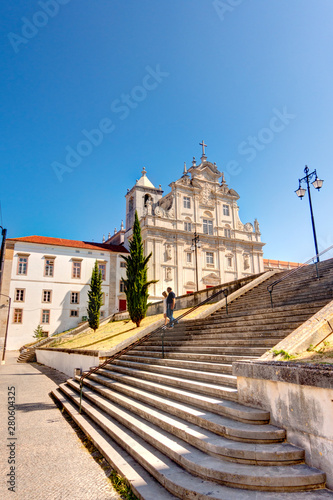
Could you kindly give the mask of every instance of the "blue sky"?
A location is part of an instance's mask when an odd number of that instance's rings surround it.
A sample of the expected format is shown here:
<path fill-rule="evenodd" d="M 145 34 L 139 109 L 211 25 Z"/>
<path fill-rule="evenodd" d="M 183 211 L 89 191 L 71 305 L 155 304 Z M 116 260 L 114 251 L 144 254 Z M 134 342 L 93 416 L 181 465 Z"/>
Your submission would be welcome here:
<path fill-rule="evenodd" d="M 140 0 L 65 0 L 15 1 L 3 0 L 0 5 L 2 62 L 0 83 L 1 115 L 1 193 L 2 220 L 10 238 L 34 234 L 83 240 L 101 241 L 102 235 L 113 231 L 125 217 L 125 194 L 134 184 L 145 165 L 151 182 L 169 192 L 168 184 L 181 176 L 184 162 L 190 165 L 194 155 L 199 161 L 202 138 L 208 144 L 207 155 L 226 175 L 229 185 L 240 194 L 240 216 L 243 223 L 259 219 L 266 258 L 303 262 L 315 254 L 307 199 L 299 200 L 294 193 L 306 164 L 325 181 L 321 192 L 311 189 L 320 251 L 333 244 L 332 216 L 333 34 L 333 4 L 331 0 Z M 73 150 L 81 153 L 73 158 Z"/>

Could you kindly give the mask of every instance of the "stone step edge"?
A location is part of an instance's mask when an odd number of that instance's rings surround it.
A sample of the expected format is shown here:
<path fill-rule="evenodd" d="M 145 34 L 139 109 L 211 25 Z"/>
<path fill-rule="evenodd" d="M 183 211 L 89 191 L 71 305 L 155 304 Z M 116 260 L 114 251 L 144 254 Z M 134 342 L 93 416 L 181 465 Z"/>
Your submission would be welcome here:
<path fill-rule="evenodd" d="M 111 372 L 112 373 L 129 375 L 131 376 L 150 381 L 164 381 L 161 383 L 175 387 L 183 386 L 191 390 L 199 392 L 206 395 L 215 395 L 219 393 L 234 399 L 238 397 L 237 389 L 235 384 L 231 385 L 214 383 L 210 383 L 205 381 L 194 380 L 189 378 L 177 377 L 173 375 L 166 375 L 162 373 L 157 373 L 153 371 L 146 371 L 138 369 L 138 370 L 117 365 L 109 365 L 112 369 L 112 370 L 105 368 L 100 370 L 101 373 Z"/>
<path fill-rule="evenodd" d="M 213 363 L 225 362 L 229 363 L 241 359 L 254 360 L 259 358 L 257 356 L 235 355 L 226 354 L 216 355 L 205 353 L 200 354 L 196 353 L 191 353 L 177 352 L 169 351 L 165 353 L 165 357 L 162 358 L 160 353 L 158 351 L 136 350 L 137 351 L 132 350 L 128 352 L 127 351 L 126 356 L 150 356 L 155 359 L 185 359 L 193 360 L 193 356 L 196 359 L 209 360 Z M 217 359 L 214 361 L 210 360 L 213 357 Z"/>
<path fill-rule="evenodd" d="M 182 374 L 181 378 L 185 378 L 187 380 L 211 380 L 215 376 L 219 379 L 218 383 L 226 383 L 227 380 L 230 385 L 236 384 L 237 378 L 235 375 L 222 373 L 199 370 L 187 368 L 182 368 L 171 366 L 159 364 L 154 364 L 142 363 L 135 361 L 123 360 L 120 358 L 114 361 L 114 363 L 106 365 L 106 367 L 117 366 L 132 368 L 136 370 L 140 370 L 147 371 L 151 372 L 156 371 L 161 374 L 165 375 L 166 374 L 174 375 L 179 371 L 179 375 Z M 190 378 L 190 376 L 198 377 L 194 379 Z M 214 382 L 217 383 L 217 380 Z"/>
<path fill-rule="evenodd" d="M 90 380 L 85 380 L 85 386 L 92 391 L 95 391 L 107 399 L 133 412 L 141 417 L 190 444 L 207 453 L 222 457 L 223 459 L 239 463 L 261 465 L 290 465 L 304 462 L 304 450 L 286 443 L 277 444 L 273 444 L 274 451 L 270 450 L 271 444 L 264 444 L 260 450 L 257 443 L 230 440 L 226 434 L 222 436 L 211 431 L 207 428 L 200 427 L 196 424 L 174 414 L 168 413 L 166 409 L 151 406 L 148 402 L 144 402 L 140 400 L 134 400 L 134 398 L 117 392 L 107 387 L 98 387 L 98 384 Z M 67 384 L 79 393 L 80 389 L 78 381 L 67 380 Z M 83 388 L 83 395 L 91 400 L 90 396 Z M 197 437 L 204 432 L 204 439 Z M 281 455 L 279 460 L 277 454 Z M 277 446 L 280 450 L 275 450 Z"/>
<path fill-rule="evenodd" d="M 224 370 L 228 371 L 231 370 L 232 372 L 232 362 L 228 363 L 224 362 L 218 363 L 216 362 L 188 360 L 185 359 L 179 360 L 171 358 L 161 358 L 145 356 L 131 355 L 125 354 L 118 359 L 121 360 L 139 362 L 142 364 L 149 363 L 163 366 L 169 364 L 176 367 L 179 364 L 183 364 L 183 366 L 191 366 L 193 370 L 198 366 L 204 367 L 206 371 L 212 371 L 219 370 L 218 373 Z"/>
<path fill-rule="evenodd" d="M 132 436 L 136 447 L 138 446 L 138 436 L 145 444 L 144 448 L 152 448 L 154 454 L 158 451 L 185 469 L 191 475 L 196 475 L 212 482 L 216 482 L 231 487 L 237 486 L 244 489 L 271 491 L 289 491 L 313 489 L 325 486 L 326 475 L 317 469 L 311 468 L 305 464 L 285 466 L 259 466 L 229 462 L 220 458 L 218 459 L 196 449 L 182 440 L 173 436 L 152 424 L 147 424 L 142 418 L 133 416 L 128 412 L 118 408 L 112 408 L 112 403 L 106 403 L 100 398 L 97 409 L 86 400 L 82 400 L 82 407 L 86 413 L 96 421 L 104 420 L 114 439 L 121 439 L 120 434 L 126 434 L 126 444 L 128 445 L 128 435 Z M 80 398 L 76 392 L 68 388 L 65 384 L 61 384 L 60 389 L 78 405 Z M 116 432 L 111 430 L 116 427 Z"/>

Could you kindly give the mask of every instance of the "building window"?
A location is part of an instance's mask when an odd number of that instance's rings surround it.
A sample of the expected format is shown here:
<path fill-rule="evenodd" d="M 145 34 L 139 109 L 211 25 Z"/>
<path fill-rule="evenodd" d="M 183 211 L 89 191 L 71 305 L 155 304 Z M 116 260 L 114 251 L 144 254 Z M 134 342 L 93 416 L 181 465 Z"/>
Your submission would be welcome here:
<path fill-rule="evenodd" d="M 229 216 L 230 214 L 230 212 L 229 205 L 224 204 L 223 207 L 223 215 L 225 216 Z"/>
<path fill-rule="evenodd" d="M 213 220 L 203 219 L 203 232 L 204 234 L 213 235 Z"/>
<path fill-rule="evenodd" d="M 188 263 L 192 263 L 192 253 L 188 252 L 186 254 L 186 262 Z"/>
<path fill-rule="evenodd" d="M 227 256 L 226 258 L 227 262 L 227 267 L 231 268 L 233 264 L 232 259 L 232 257 L 231 256 Z"/>
<path fill-rule="evenodd" d="M 13 299 L 17 302 L 24 302 L 25 298 L 25 289 L 15 289 L 15 299 Z"/>
<path fill-rule="evenodd" d="M 77 310 L 70 310 L 70 317 L 78 317 L 79 315 L 79 311 Z"/>
<path fill-rule="evenodd" d="M 105 311 L 101 310 L 100 312 L 100 316 L 102 319 L 105 315 Z"/>
<path fill-rule="evenodd" d="M 50 290 L 43 290 L 42 297 L 42 302 L 47 303 L 51 303 L 52 291 Z"/>
<path fill-rule="evenodd" d="M 121 261 L 120 263 L 120 267 L 122 268 L 126 268 L 126 262 L 125 261 Z"/>
<path fill-rule="evenodd" d="M 225 228 L 224 231 L 224 237 L 227 238 L 231 238 L 231 230 L 227 228 Z"/>
<path fill-rule="evenodd" d="M 21 309 L 14 309 L 14 313 L 13 322 L 16 323 L 22 323 L 23 314 L 23 310 Z"/>
<path fill-rule="evenodd" d="M 123 281 L 121 279 L 120 283 L 119 290 L 122 294 L 123 293 L 125 292 L 125 285 Z"/>
<path fill-rule="evenodd" d="M 184 230 L 188 232 L 191 232 L 192 228 L 191 227 L 191 222 L 184 222 Z"/>
<path fill-rule="evenodd" d="M 133 209 L 134 204 L 134 200 L 132 196 L 129 200 L 129 211 L 132 211 Z"/>
<path fill-rule="evenodd" d="M 49 277 L 53 277 L 54 273 L 54 260 L 52 259 L 46 259 L 45 261 L 44 276 Z"/>
<path fill-rule="evenodd" d="M 72 273 L 72 278 L 78 278 L 78 280 L 81 276 L 81 262 L 75 261 L 73 262 Z"/>
<path fill-rule="evenodd" d="M 41 323 L 44 324 L 49 324 L 50 322 L 50 310 L 42 310 L 42 314 Z"/>
<path fill-rule="evenodd" d="M 210 265 L 214 265 L 214 256 L 213 252 L 206 252 L 206 264 Z"/>
<path fill-rule="evenodd" d="M 73 304 L 79 304 L 79 296 L 80 296 L 79 292 L 71 292 L 71 299 L 70 303 Z"/>
<path fill-rule="evenodd" d="M 103 282 L 104 280 L 105 282 L 106 276 L 106 264 L 98 264 L 98 268 L 101 274 Z"/>
<path fill-rule="evenodd" d="M 28 257 L 20 256 L 19 255 L 18 263 L 18 267 L 17 274 L 20 275 L 27 275 Z"/>
<path fill-rule="evenodd" d="M 184 196 L 183 203 L 184 208 L 190 209 L 191 207 L 191 202 L 190 197 L 188 197 Z"/>

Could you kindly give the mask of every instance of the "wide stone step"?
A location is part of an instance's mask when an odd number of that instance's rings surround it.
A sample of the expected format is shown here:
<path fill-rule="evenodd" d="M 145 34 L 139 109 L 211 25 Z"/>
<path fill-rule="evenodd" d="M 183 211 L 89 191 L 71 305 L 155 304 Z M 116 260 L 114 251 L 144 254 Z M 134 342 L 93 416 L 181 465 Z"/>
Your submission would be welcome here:
<path fill-rule="evenodd" d="M 192 391 L 196 391 L 205 395 L 222 396 L 232 400 L 237 400 L 237 389 L 230 384 L 230 386 L 214 383 L 209 383 L 204 381 L 185 379 L 180 376 L 170 375 L 159 373 L 130 368 L 114 365 L 108 365 L 108 369 L 103 369 L 102 373 L 107 376 L 114 377 L 120 374 L 155 382 L 179 388 L 181 387 Z M 227 376 L 231 379 L 231 375 Z"/>
<path fill-rule="evenodd" d="M 236 387 L 237 383 L 237 376 L 227 374 L 215 371 L 208 371 L 210 372 L 203 371 L 202 367 L 197 366 L 196 369 L 192 369 L 178 366 L 171 366 L 166 363 L 162 365 L 154 363 L 153 364 L 143 363 L 131 360 L 129 361 L 121 358 L 116 360 L 111 364 L 106 365 L 106 369 L 114 369 L 114 364 L 118 367 L 122 367 L 152 372 L 156 374 L 172 375 L 178 377 L 198 381 L 202 381 L 214 384 L 219 384 Z"/>
<path fill-rule="evenodd" d="M 164 359 L 188 360 L 192 360 L 205 362 L 228 363 L 232 363 L 239 360 L 245 360 L 257 359 L 257 356 L 230 355 L 210 354 L 178 352 L 176 353 L 171 351 L 164 353 Z M 153 357 L 158 359 L 162 359 L 162 352 L 160 351 L 141 350 L 139 349 L 135 350 L 133 349 L 126 354 L 126 356 L 142 356 Z"/>
<path fill-rule="evenodd" d="M 324 489 L 312 491 L 306 491 L 285 493 L 249 490 L 243 490 L 239 488 L 231 488 L 198 478 L 188 473 L 181 467 L 149 445 L 140 438 L 118 424 L 117 428 L 109 429 L 110 418 L 94 409 L 95 415 L 79 415 L 77 405 L 68 400 L 58 388 L 53 395 L 91 439 L 99 450 L 121 475 L 128 479 L 135 493 L 143 500 L 170 500 L 174 497 L 189 500 L 246 500 L 331 500 L 333 496 L 329 490 Z M 160 483 L 172 493 L 168 493 L 165 489 L 158 490 L 158 485 L 152 478 Z M 99 414 L 98 426 L 92 418 Z M 92 412 L 94 408 L 90 405 L 89 409 L 86 405 L 85 409 Z M 129 455 L 129 447 L 131 447 L 132 461 Z M 143 467 L 149 472 L 146 476 Z M 108 428 L 108 433 L 105 432 L 104 428 Z M 121 442 L 122 448 L 117 444 Z M 109 437 L 113 434 L 114 439 Z"/>
<path fill-rule="evenodd" d="M 221 347 L 238 347 L 243 346 L 244 348 L 251 347 L 271 347 L 281 340 L 281 337 L 272 337 L 267 334 L 265 337 L 259 338 L 222 339 L 217 338 L 214 336 L 209 336 L 199 339 L 196 338 L 183 340 L 170 339 L 166 338 L 164 340 L 164 347 L 179 347 L 188 345 L 191 346 L 215 347 L 219 349 Z M 157 339 L 144 342 L 143 346 L 161 346 L 162 344 L 161 340 Z"/>
<path fill-rule="evenodd" d="M 99 406 L 95 398 L 96 393 L 101 395 L 112 403 L 116 404 L 127 410 L 131 411 L 137 415 L 184 440 L 188 443 L 207 453 L 219 456 L 229 461 L 240 463 L 263 465 L 287 465 L 295 463 L 300 463 L 304 461 L 304 450 L 286 443 L 274 444 L 259 444 L 248 442 L 234 441 L 199 426 L 182 418 L 173 415 L 168 412 L 156 407 L 156 405 L 151 405 L 119 393 L 90 380 L 86 379 L 85 384 L 86 388 L 83 389 L 83 396 Z M 79 382 L 69 380 L 66 384 L 78 392 L 80 388 Z M 249 424 L 242 425 L 249 427 Z"/>
<path fill-rule="evenodd" d="M 274 335 L 268 334 L 265 332 L 249 332 L 245 330 L 241 332 L 237 332 L 232 330 L 224 332 L 213 328 L 208 330 L 203 330 L 199 329 L 196 331 L 187 332 L 189 333 L 185 336 L 178 337 L 174 337 L 167 335 L 165 336 L 164 340 L 172 342 L 174 340 L 183 341 L 202 340 L 204 341 L 213 339 L 220 340 L 232 340 L 236 338 L 240 340 L 242 339 L 247 340 L 255 339 L 255 340 L 268 338 L 272 339 L 273 338 L 279 341 L 286 336 L 286 333 L 274 332 Z"/>
<path fill-rule="evenodd" d="M 240 333 L 244 331 L 249 332 L 272 332 L 276 333 L 283 332 L 290 330 L 296 329 L 302 322 L 291 322 L 289 318 L 285 317 L 284 322 L 276 323 L 270 322 L 263 323 L 265 322 L 260 323 L 254 320 L 248 322 L 244 321 L 244 325 L 240 320 L 236 323 L 228 322 L 227 321 L 210 323 L 212 322 L 208 321 L 207 320 L 206 324 L 198 325 L 189 325 L 183 330 L 187 333 L 198 331 L 209 332 L 211 329 L 217 332 L 227 332 L 234 331 Z"/>
<path fill-rule="evenodd" d="M 287 491 L 311 489 L 325 486 L 325 474 L 304 464 L 269 466 L 257 466 L 230 462 L 221 458 L 216 458 L 205 453 L 155 425 L 113 403 L 98 394 L 94 396 L 94 405 L 84 399 L 82 404 L 83 409 L 95 422 L 102 426 L 105 431 L 122 446 L 126 444 L 126 449 L 131 455 L 135 450 L 134 458 L 138 458 L 138 447 L 143 446 L 140 451 L 141 461 L 149 450 L 156 450 L 179 465 L 189 473 L 201 477 L 206 480 L 242 489 L 263 489 L 267 491 Z M 60 385 L 61 390 L 75 403 L 79 404 L 80 398 L 79 394 L 65 385 Z M 140 443 L 137 437 L 141 438 Z"/>
<path fill-rule="evenodd" d="M 158 358 L 130 355 L 127 354 L 120 357 L 121 360 L 152 364 L 167 366 L 180 367 L 195 370 L 197 369 L 207 371 L 227 373 L 232 373 L 232 363 L 227 364 L 227 363 L 208 362 L 198 361 L 193 361 L 181 359 L 160 359 Z"/>
<path fill-rule="evenodd" d="M 228 317 L 213 320 L 214 319 L 207 318 L 206 321 L 201 324 L 197 323 L 192 326 L 191 323 L 185 324 L 185 329 L 196 327 L 207 328 L 207 329 L 212 328 L 218 327 L 225 328 L 234 328 L 241 327 L 245 328 L 253 326 L 264 326 L 268 328 L 274 327 L 276 329 L 285 328 L 286 323 L 292 327 L 296 324 L 299 324 L 307 320 L 309 316 L 309 313 L 299 316 L 288 316 L 288 318 L 285 314 L 275 317 L 273 316 L 269 318 L 262 318 L 259 316 L 255 319 L 248 319 L 245 317 L 237 317 L 229 319 Z"/>
<path fill-rule="evenodd" d="M 262 410 L 255 409 L 239 404 L 237 401 L 225 398 L 222 394 L 216 397 L 200 393 L 183 388 L 179 388 L 156 382 L 120 374 L 101 369 L 99 375 L 93 374 L 88 377 L 93 380 L 97 379 L 103 384 L 107 380 L 111 387 L 115 388 L 121 385 L 126 385 L 140 389 L 162 397 L 166 397 L 179 402 L 197 407 L 205 412 L 210 412 L 240 421 L 255 424 L 267 423 L 269 419 L 269 413 Z M 280 431 L 273 436 L 270 434 L 268 438 L 271 442 L 278 442 L 284 439 L 285 433 Z"/>
<path fill-rule="evenodd" d="M 185 346 L 178 346 L 170 347 L 166 346 L 164 349 L 165 352 L 171 351 L 176 353 L 177 352 L 199 353 L 212 354 L 216 353 L 220 354 L 229 355 L 237 355 L 241 356 L 245 355 L 260 356 L 265 353 L 268 349 L 264 347 L 263 348 L 259 347 L 254 348 L 246 347 L 242 348 L 242 347 L 218 347 L 195 346 L 189 344 Z M 147 350 L 161 352 L 162 350 L 161 346 L 145 346 L 145 344 L 141 344 L 141 345 L 133 348 L 132 351 L 140 350 L 141 351 Z"/>

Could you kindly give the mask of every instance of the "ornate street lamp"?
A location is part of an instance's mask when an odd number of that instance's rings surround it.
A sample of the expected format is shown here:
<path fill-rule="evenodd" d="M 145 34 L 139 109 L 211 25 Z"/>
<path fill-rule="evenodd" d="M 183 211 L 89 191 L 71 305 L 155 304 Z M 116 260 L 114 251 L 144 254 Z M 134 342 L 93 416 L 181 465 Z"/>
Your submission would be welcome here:
<path fill-rule="evenodd" d="M 306 165 L 304 171 L 306 175 L 301 179 L 299 179 L 299 187 L 295 192 L 299 198 L 303 198 L 307 190 L 301 187 L 302 182 L 306 182 L 307 186 L 308 196 L 310 208 L 311 219 L 314 239 L 316 255 L 317 257 L 317 264 L 319 261 L 319 254 L 314 219 L 312 205 L 310 189 L 310 180 L 314 177 L 316 178 L 312 183 L 315 189 L 320 190 L 323 184 L 323 180 L 318 178 L 316 170 L 310 173 L 309 174 L 309 169 Z"/>
<path fill-rule="evenodd" d="M 195 257 L 196 275 L 196 288 L 198 292 L 198 271 L 197 252 L 197 248 L 199 248 L 201 247 L 201 243 L 199 240 L 199 234 L 198 236 L 195 230 L 194 237 L 193 239 L 192 237 L 192 243 L 191 250 L 192 252 L 195 251 Z"/>

